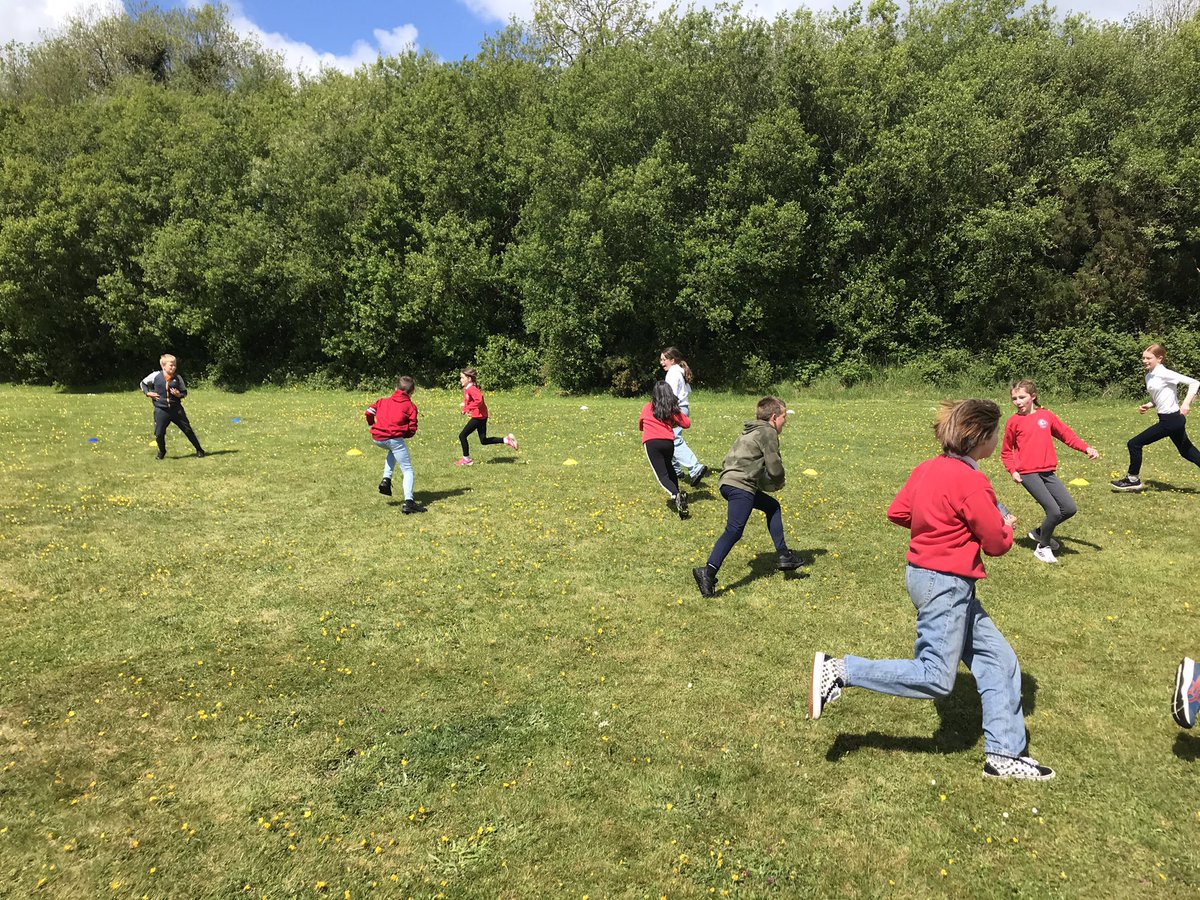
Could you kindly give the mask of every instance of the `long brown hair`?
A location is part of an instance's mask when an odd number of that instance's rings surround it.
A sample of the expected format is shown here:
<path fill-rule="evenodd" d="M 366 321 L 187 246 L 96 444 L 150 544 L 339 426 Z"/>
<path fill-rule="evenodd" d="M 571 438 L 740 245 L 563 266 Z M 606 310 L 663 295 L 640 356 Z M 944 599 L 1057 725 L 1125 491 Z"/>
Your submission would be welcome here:
<path fill-rule="evenodd" d="M 671 346 L 661 351 L 661 356 L 678 365 L 682 368 L 684 374 L 685 382 L 690 385 L 693 380 L 693 375 L 692 371 L 682 356 L 681 352 L 677 347 Z"/>
<path fill-rule="evenodd" d="M 1019 389 L 1024 391 L 1030 395 L 1033 400 L 1033 404 L 1034 408 L 1041 408 L 1041 407 L 1035 382 L 1029 379 L 1021 379 L 1012 383 L 1010 387 L 1010 393 Z"/>

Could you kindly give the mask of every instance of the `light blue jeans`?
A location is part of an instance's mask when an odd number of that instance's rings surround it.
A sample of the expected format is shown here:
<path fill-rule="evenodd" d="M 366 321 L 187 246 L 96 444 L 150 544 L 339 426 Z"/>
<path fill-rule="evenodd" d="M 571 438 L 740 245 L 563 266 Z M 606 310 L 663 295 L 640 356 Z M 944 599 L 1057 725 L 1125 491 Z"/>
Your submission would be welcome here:
<path fill-rule="evenodd" d="M 383 479 L 391 479 L 397 461 L 402 471 L 403 494 L 406 500 L 413 500 L 414 472 L 409 452 L 404 439 L 399 437 L 391 439 L 374 441 L 376 445 L 388 451 L 386 456 L 383 475 Z"/>
<path fill-rule="evenodd" d="M 976 598 L 975 580 L 908 565 L 906 572 L 906 586 L 917 611 L 917 637 L 912 660 L 871 660 L 853 656 L 844 656 L 847 685 L 892 695 L 920 699 L 947 697 L 953 688 L 960 659 L 973 673 L 981 699 L 986 752 L 1016 757 L 1024 753 L 1027 745 L 1021 694 L 1021 674 L 1017 656 Z"/>
<path fill-rule="evenodd" d="M 697 457 L 687 444 L 683 437 L 683 429 L 679 427 L 673 428 L 674 436 L 674 446 L 673 461 L 676 472 L 680 473 L 686 470 L 691 475 L 695 475 L 701 467 Z M 680 408 L 685 415 L 689 415 L 689 406 L 681 404 Z"/>

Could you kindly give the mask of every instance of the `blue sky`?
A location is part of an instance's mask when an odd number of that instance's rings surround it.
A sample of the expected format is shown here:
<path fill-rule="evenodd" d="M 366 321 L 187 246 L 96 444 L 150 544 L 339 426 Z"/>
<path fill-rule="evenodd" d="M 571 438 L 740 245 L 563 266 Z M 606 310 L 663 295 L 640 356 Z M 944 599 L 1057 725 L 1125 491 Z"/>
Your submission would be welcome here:
<path fill-rule="evenodd" d="M 290 67 L 314 72 L 324 66 L 348 71 L 382 53 L 393 54 L 411 45 L 450 61 L 475 55 L 483 38 L 503 27 L 510 17 L 531 18 L 532 0 L 284 0 L 226 0 L 236 29 L 255 38 L 265 47 L 280 52 Z M 42 33 L 60 27 L 68 18 L 90 8 L 119 7 L 121 0 L 0 0 L 0 45 L 9 40 L 35 42 Z M 1172 0 L 1059 0 L 1058 8 L 1090 13 L 1094 18 L 1120 21 L 1133 12 Z M 802 5 L 795 0 L 742 0 L 743 11 L 769 18 Z M 814 9 L 846 8 L 851 0 L 810 0 L 806 5 Z M 195 4 L 199 0 L 158 0 L 162 6 Z M 712 6 L 716 0 L 695 0 L 697 5 Z M 655 8 L 665 8 L 668 0 L 654 0 Z"/>

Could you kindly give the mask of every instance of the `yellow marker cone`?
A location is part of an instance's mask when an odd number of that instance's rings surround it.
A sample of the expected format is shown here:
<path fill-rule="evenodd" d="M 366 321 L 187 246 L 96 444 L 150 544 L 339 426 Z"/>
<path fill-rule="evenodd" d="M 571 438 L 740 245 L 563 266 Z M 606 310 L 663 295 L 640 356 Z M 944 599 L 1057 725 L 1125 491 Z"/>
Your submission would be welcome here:
<path fill-rule="evenodd" d="M 1080 477 L 1078 477 L 1068 482 L 1071 486 L 1088 486 L 1090 482 Z"/>
<path fill-rule="evenodd" d="M 578 461 L 572 458 L 568 458 L 561 464 L 564 466 L 573 466 L 578 465 Z"/>
<path fill-rule="evenodd" d="M 802 471 L 806 476 L 815 477 L 819 475 L 817 471 L 811 468 L 806 469 Z"/>
<path fill-rule="evenodd" d="M 362 451 L 356 448 L 352 448 L 346 452 L 346 456 L 358 456 L 362 455 Z"/>

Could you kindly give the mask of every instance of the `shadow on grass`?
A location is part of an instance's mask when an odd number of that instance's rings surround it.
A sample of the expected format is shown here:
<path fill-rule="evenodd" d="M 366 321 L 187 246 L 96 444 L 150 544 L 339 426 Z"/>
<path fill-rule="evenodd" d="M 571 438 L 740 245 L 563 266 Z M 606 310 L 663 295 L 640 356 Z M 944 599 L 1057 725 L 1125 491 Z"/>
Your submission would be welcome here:
<path fill-rule="evenodd" d="M 826 754 L 826 759 L 834 763 L 850 753 L 863 749 L 942 754 L 960 753 L 973 748 L 980 739 L 982 732 L 982 712 L 974 676 L 960 672 L 948 697 L 933 701 L 939 717 L 939 726 L 930 737 L 888 735 L 875 731 L 862 734 L 839 734 Z M 1022 701 L 1026 717 L 1031 715 L 1036 706 L 1037 679 L 1022 672 Z"/>
<path fill-rule="evenodd" d="M 750 562 L 750 571 L 740 579 L 727 585 L 718 585 L 718 591 L 736 589 L 760 578 L 768 577 L 780 571 L 778 567 L 778 555 L 776 551 L 772 550 L 758 553 Z M 798 554 L 811 562 L 815 557 L 827 554 L 826 548 L 804 549 L 794 549 Z M 808 578 L 808 573 L 801 569 L 783 571 L 785 580 Z"/>
<path fill-rule="evenodd" d="M 448 498 L 462 495 L 471 491 L 471 487 L 459 487 L 444 490 L 432 491 L 414 491 L 414 500 L 418 503 L 428 506 Z M 403 498 L 388 500 L 388 506 L 403 506 Z"/>
<path fill-rule="evenodd" d="M 1152 490 L 1188 494 L 1196 494 L 1200 493 L 1198 489 L 1190 486 L 1184 487 L 1180 487 L 1166 482 L 1147 480 L 1143 483 Z"/>
<path fill-rule="evenodd" d="M 493 457 L 486 460 L 485 464 L 513 464 L 519 461 L 516 456 L 503 456 L 501 457 Z"/>
<path fill-rule="evenodd" d="M 1176 736 L 1173 748 L 1173 754 L 1184 761 L 1193 762 L 1200 758 L 1200 736 L 1179 732 Z"/>
<path fill-rule="evenodd" d="M 218 450 L 212 450 L 206 451 L 206 457 L 229 455 L 235 454 L 241 452 L 237 449 L 222 449 Z"/>
<path fill-rule="evenodd" d="M 1071 545 L 1080 545 L 1099 552 L 1105 549 L 1100 545 L 1074 537 L 1066 538 L 1055 534 L 1054 539 L 1060 542 L 1060 548 L 1054 551 L 1056 556 L 1069 555 L 1078 555 L 1080 551 L 1076 549 Z M 1031 551 L 1035 549 L 1039 544 L 1026 536 L 1017 540 L 1015 544 Z"/>

